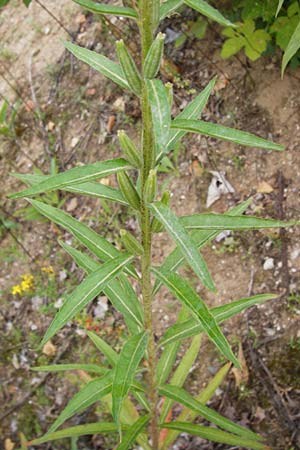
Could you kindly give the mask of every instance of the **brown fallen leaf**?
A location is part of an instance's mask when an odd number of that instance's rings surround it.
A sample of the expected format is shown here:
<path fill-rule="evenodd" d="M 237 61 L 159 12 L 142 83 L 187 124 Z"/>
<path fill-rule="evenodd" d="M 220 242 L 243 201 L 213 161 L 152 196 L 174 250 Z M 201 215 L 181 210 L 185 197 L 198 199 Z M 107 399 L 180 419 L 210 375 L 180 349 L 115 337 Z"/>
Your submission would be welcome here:
<path fill-rule="evenodd" d="M 218 78 L 213 90 L 215 92 L 217 92 L 225 88 L 229 83 L 229 79 L 227 78 L 227 74 L 221 74 Z"/>
<path fill-rule="evenodd" d="M 4 446 L 5 450 L 13 450 L 15 448 L 15 444 L 10 438 L 6 438 L 8 439 L 5 439 Z"/>
<path fill-rule="evenodd" d="M 110 133 L 112 132 L 114 126 L 116 121 L 116 117 L 115 115 L 111 115 L 110 117 L 109 115 L 107 126 L 107 132 Z"/>
<path fill-rule="evenodd" d="M 193 177 L 198 178 L 202 176 L 203 174 L 203 169 L 199 160 L 197 157 L 194 157 L 191 163 L 189 170 L 191 174 Z"/>
<path fill-rule="evenodd" d="M 53 131 L 55 127 L 55 123 L 51 121 L 49 121 L 47 125 L 47 130 L 51 132 L 52 131 Z"/>
<path fill-rule="evenodd" d="M 249 379 L 249 372 L 246 361 L 243 351 L 242 345 L 241 343 L 239 344 L 238 359 L 241 366 L 241 369 L 236 368 L 232 368 L 232 372 L 235 378 L 236 386 L 238 387 L 241 385 L 245 385 L 248 383 Z"/>
<path fill-rule="evenodd" d="M 75 197 L 74 197 L 67 203 L 66 208 L 67 212 L 71 212 L 75 210 L 78 206 L 78 199 Z"/>
<path fill-rule="evenodd" d="M 56 353 L 57 349 L 55 345 L 49 340 L 44 346 L 41 352 L 47 356 L 54 356 Z"/>
<path fill-rule="evenodd" d="M 83 14 L 78 14 L 75 19 L 75 23 L 81 25 L 85 23 L 86 21 L 87 20 L 85 15 Z"/>
<path fill-rule="evenodd" d="M 267 194 L 271 193 L 274 190 L 272 186 L 268 183 L 264 181 L 263 181 L 259 183 L 256 190 L 257 190 L 258 193 Z"/>

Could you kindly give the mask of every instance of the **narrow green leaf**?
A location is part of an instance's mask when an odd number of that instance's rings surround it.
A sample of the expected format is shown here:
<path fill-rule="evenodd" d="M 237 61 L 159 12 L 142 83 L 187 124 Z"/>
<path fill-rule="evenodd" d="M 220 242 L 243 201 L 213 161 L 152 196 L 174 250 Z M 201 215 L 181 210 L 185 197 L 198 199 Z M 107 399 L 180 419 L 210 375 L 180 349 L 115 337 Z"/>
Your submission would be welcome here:
<path fill-rule="evenodd" d="M 130 426 L 128 430 L 124 436 L 121 443 L 117 446 L 116 450 L 128 450 L 132 448 L 134 444 L 136 439 L 149 422 L 150 421 L 150 417 L 151 416 L 147 415 L 146 416 L 140 417 L 134 424 Z"/>
<path fill-rule="evenodd" d="M 245 298 L 231 302 L 230 303 L 213 308 L 210 311 L 217 323 L 221 323 L 226 320 L 249 308 L 254 305 L 262 303 L 269 300 L 275 299 L 277 296 L 273 294 L 261 294 L 246 298 Z M 188 338 L 199 334 L 204 331 L 202 326 L 196 319 L 192 318 L 182 323 L 176 324 L 170 327 L 163 336 L 159 343 L 160 346 L 165 346 L 182 339 Z"/>
<path fill-rule="evenodd" d="M 57 208 L 51 206 L 36 200 L 30 199 L 28 200 L 38 212 L 65 229 L 75 236 L 75 238 L 91 251 L 95 255 L 100 259 L 104 261 L 111 260 L 123 254 L 115 248 L 111 243 L 84 224 L 75 219 L 70 215 Z M 137 278 L 136 272 L 133 268 L 129 267 L 125 271 L 135 278 Z"/>
<path fill-rule="evenodd" d="M 112 398 L 113 402 L 112 407 L 112 414 L 117 425 L 120 426 L 120 413 L 124 400 L 127 395 L 139 364 L 144 355 L 146 349 L 148 336 L 146 332 L 142 332 L 142 333 L 132 336 L 125 344 L 120 353 L 115 369 L 112 391 Z"/>
<path fill-rule="evenodd" d="M 57 372 L 73 370 L 82 370 L 87 372 L 91 372 L 100 374 L 106 374 L 108 371 L 108 369 L 104 367 L 99 366 L 95 364 L 61 364 L 57 365 L 56 364 L 52 365 L 42 366 L 33 367 L 29 370 L 41 372 Z"/>
<path fill-rule="evenodd" d="M 87 10 L 97 14 L 112 15 L 131 18 L 135 19 L 139 18 L 135 10 L 129 7 L 114 6 L 107 4 L 103 4 L 97 3 L 93 1 L 87 0 L 74 0 L 74 2 L 78 4 Z"/>
<path fill-rule="evenodd" d="M 236 26 L 227 19 L 216 9 L 203 0 L 184 0 L 184 3 L 193 9 L 199 12 L 203 15 L 216 22 L 226 27 L 231 26 L 229 27 L 234 27 Z"/>
<path fill-rule="evenodd" d="M 125 77 L 122 69 L 119 64 L 112 61 L 106 57 L 95 52 L 79 46 L 74 44 L 70 42 L 65 42 L 64 45 L 74 56 L 105 76 L 123 88 L 129 90 L 131 90 Z"/>
<path fill-rule="evenodd" d="M 33 446 L 42 444 L 48 442 L 65 438 L 78 437 L 86 435 L 90 435 L 110 433 L 116 432 L 118 431 L 116 425 L 113 423 L 104 423 L 99 422 L 95 423 L 76 426 L 68 428 L 52 433 L 48 433 L 44 436 L 40 438 L 32 440 L 33 441 L 28 442 L 28 446 Z"/>
<path fill-rule="evenodd" d="M 253 432 L 245 428 L 238 425 L 226 418 L 221 415 L 210 408 L 202 404 L 195 399 L 186 391 L 182 388 L 177 386 L 168 385 L 164 385 L 159 388 L 160 395 L 166 396 L 174 401 L 179 403 L 195 411 L 202 417 L 210 422 L 215 424 L 227 431 L 231 432 L 239 436 L 255 440 L 261 439 Z"/>
<path fill-rule="evenodd" d="M 128 206 L 128 203 L 125 199 L 122 194 L 119 190 L 103 184 L 96 182 L 87 182 L 74 185 L 65 186 L 59 190 L 80 194 L 103 199 L 111 201 L 115 201 L 124 205 Z M 50 177 L 46 175 L 28 174 L 11 174 L 16 178 L 30 185 L 34 185 L 43 182 Z"/>
<path fill-rule="evenodd" d="M 217 79 L 216 77 L 211 80 L 203 90 L 187 105 L 181 113 L 176 116 L 176 120 L 183 119 L 198 119 L 201 115 L 205 107 L 213 89 Z M 176 144 L 186 133 L 185 131 L 176 130 L 172 129 L 170 132 L 170 138 L 168 144 L 168 150 L 172 150 Z"/>
<path fill-rule="evenodd" d="M 118 159 L 110 160 L 73 168 L 67 171 L 48 177 L 43 181 L 28 188 L 20 192 L 10 195 L 11 198 L 15 199 L 23 197 L 28 197 L 39 194 L 59 189 L 63 189 L 65 186 L 69 186 L 73 184 L 79 184 L 89 180 L 92 180 L 104 177 L 130 168 L 131 167 L 126 160 L 120 158 Z"/>
<path fill-rule="evenodd" d="M 216 391 L 220 386 L 225 377 L 230 369 L 232 363 L 227 363 L 221 368 L 200 394 L 196 396 L 196 400 L 205 405 L 213 396 Z M 198 414 L 194 411 L 191 411 L 188 407 L 184 407 L 184 408 L 180 414 L 177 418 L 177 422 L 187 422 L 192 423 L 196 418 Z M 168 449 L 171 445 L 177 439 L 179 432 L 178 430 L 170 430 L 165 438 L 163 443 L 162 450 Z"/>
<path fill-rule="evenodd" d="M 173 422 L 169 423 L 165 423 L 161 425 L 161 428 L 165 428 L 169 429 L 176 430 L 201 437 L 210 441 L 222 443 L 227 444 L 233 446 L 241 447 L 249 449 L 258 450 L 267 450 L 267 447 L 263 444 L 253 440 L 249 439 L 242 438 L 225 432 L 212 427 L 197 425 L 189 423 L 181 422 Z"/>
<path fill-rule="evenodd" d="M 124 269 L 124 266 L 132 261 L 133 257 L 125 254 L 103 264 L 99 269 L 87 276 L 87 277 L 71 294 L 67 296 L 61 308 L 57 313 L 54 319 L 50 325 L 42 341 L 41 346 L 42 346 L 57 333 L 57 331 L 61 328 L 79 312 L 103 290 L 107 283 L 117 276 L 120 271 Z"/>
<path fill-rule="evenodd" d="M 160 20 L 162 20 L 175 11 L 182 5 L 183 5 L 184 1 L 182 0 L 166 0 L 165 2 L 161 4 L 160 11 Z"/>
<path fill-rule="evenodd" d="M 170 129 L 171 121 L 171 115 L 167 92 L 165 87 L 162 81 L 156 79 L 154 80 L 146 80 L 146 84 L 148 97 L 151 109 L 153 126 L 155 142 L 156 146 L 156 153 L 165 152 L 168 144 L 169 138 Z"/>
<path fill-rule="evenodd" d="M 170 383 L 175 386 L 180 387 L 184 384 L 189 374 L 191 369 L 195 362 L 199 352 L 201 343 L 201 335 L 199 335 L 194 337 L 192 341 L 190 346 L 182 358 L 171 379 Z M 160 419 L 161 422 L 165 421 L 169 411 L 172 408 L 173 400 L 169 398 L 165 398 L 162 408 Z"/>
<path fill-rule="evenodd" d="M 169 272 L 165 272 L 160 269 L 152 269 L 153 272 L 185 306 L 189 309 L 192 314 L 201 325 L 208 336 L 223 355 L 232 362 L 236 367 L 240 366 L 238 361 L 231 349 L 230 345 L 219 327 L 213 315 L 204 302 L 189 284 L 189 283 L 180 276 L 175 273 Z"/>
<path fill-rule="evenodd" d="M 113 350 L 111 346 L 106 343 L 102 338 L 95 333 L 88 330 L 87 334 L 99 351 L 104 354 L 107 359 L 112 366 L 114 367 L 116 365 L 119 356 L 118 353 Z"/>
<path fill-rule="evenodd" d="M 284 0 L 278 0 L 278 4 L 275 17 L 277 17 L 281 9 L 284 2 Z"/>
<path fill-rule="evenodd" d="M 121 274 L 118 279 L 111 280 L 103 290 L 104 294 L 108 297 L 116 310 L 123 314 L 126 323 L 131 333 L 136 334 L 140 332 L 143 327 L 143 313 L 141 305 L 135 292 L 131 285 L 127 280 L 126 277 Z M 68 245 L 60 241 L 59 244 L 63 247 L 65 251 L 69 253 L 79 267 L 86 271 L 88 274 L 98 269 L 100 265 L 87 255 Z"/>
<path fill-rule="evenodd" d="M 231 216 L 222 214 L 208 213 L 197 214 L 181 217 L 181 224 L 188 230 L 197 230 L 201 229 L 212 230 L 236 230 L 253 229 L 272 228 L 287 227 L 293 225 L 295 222 L 285 222 L 277 220 L 259 218 L 251 216 Z"/>
<path fill-rule="evenodd" d="M 176 247 L 166 258 L 164 262 L 161 267 L 164 270 L 174 271 L 184 263 L 185 259 L 179 247 Z M 191 232 L 191 235 L 196 246 L 199 249 L 216 237 L 219 233 L 219 231 L 210 231 L 199 230 Z M 229 216 L 241 215 L 248 207 L 253 199 L 250 198 L 244 202 L 228 211 L 223 215 L 231 215 Z M 161 286 L 161 282 L 157 280 L 154 287 L 153 293 L 156 294 Z"/>
<path fill-rule="evenodd" d="M 152 211 L 157 219 L 163 224 L 166 230 L 171 236 L 177 244 L 186 260 L 186 261 L 200 279 L 205 286 L 212 291 L 216 291 L 211 277 L 203 258 L 196 248 L 195 244 L 181 224 L 180 221 L 170 209 L 169 207 L 160 202 L 155 202 L 148 206 Z"/>
<path fill-rule="evenodd" d="M 300 46 L 300 20 L 289 41 L 286 49 L 285 50 L 282 61 L 281 76 L 282 78 L 285 70 L 287 65 L 291 59 L 296 53 L 299 50 Z"/>
<path fill-rule="evenodd" d="M 49 430 L 45 437 L 49 434 L 54 432 L 61 425 L 68 419 L 77 413 L 82 411 L 101 399 L 104 396 L 111 392 L 112 386 L 112 377 L 110 372 L 107 375 L 101 378 L 97 378 L 86 384 L 69 402 L 66 407 L 52 425 Z"/>
<path fill-rule="evenodd" d="M 227 127 L 218 124 L 206 122 L 199 120 L 175 119 L 171 125 L 171 129 L 177 129 L 189 132 L 198 133 L 219 139 L 236 143 L 236 144 L 253 147 L 257 147 L 270 150 L 280 151 L 285 150 L 283 146 L 264 139 L 247 132 L 245 132 Z"/>
<path fill-rule="evenodd" d="M 161 355 L 157 364 L 157 384 L 160 385 L 165 383 L 174 365 L 180 345 L 181 341 L 175 341 L 171 346 L 167 346 L 163 351 Z"/>

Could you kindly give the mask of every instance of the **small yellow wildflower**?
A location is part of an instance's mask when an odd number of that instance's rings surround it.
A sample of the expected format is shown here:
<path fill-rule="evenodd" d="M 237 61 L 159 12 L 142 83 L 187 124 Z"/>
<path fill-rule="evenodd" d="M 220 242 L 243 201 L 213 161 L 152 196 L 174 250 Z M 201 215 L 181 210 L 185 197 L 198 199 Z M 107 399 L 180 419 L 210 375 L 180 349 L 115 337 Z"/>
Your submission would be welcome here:
<path fill-rule="evenodd" d="M 52 266 L 50 265 L 51 266 L 42 267 L 41 271 L 50 275 L 53 274 L 54 274 L 54 270 Z"/>
<path fill-rule="evenodd" d="M 21 285 L 16 285 L 14 286 L 13 286 L 11 291 L 13 295 L 22 294 L 22 290 Z"/>

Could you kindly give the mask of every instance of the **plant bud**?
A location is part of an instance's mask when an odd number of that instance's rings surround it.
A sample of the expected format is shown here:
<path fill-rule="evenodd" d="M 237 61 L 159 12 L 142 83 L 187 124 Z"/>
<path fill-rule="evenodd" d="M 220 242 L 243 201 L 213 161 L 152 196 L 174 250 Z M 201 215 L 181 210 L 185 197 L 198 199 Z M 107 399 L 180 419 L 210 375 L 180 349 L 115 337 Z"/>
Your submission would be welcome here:
<path fill-rule="evenodd" d="M 116 44 L 117 52 L 120 63 L 125 76 L 129 85 L 133 91 L 137 96 L 141 96 L 142 83 L 140 74 L 132 57 L 126 47 L 123 40 L 119 40 Z"/>
<path fill-rule="evenodd" d="M 151 227 L 151 231 L 155 233 L 161 232 L 163 230 L 163 226 L 159 220 L 155 217 L 152 220 Z M 168 206 L 169 205 L 170 197 L 170 193 L 167 191 L 165 191 L 162 196 L 161 201 L 164 205 Z"/>
<path fill-rule="evenodd" d="M 156 170 L 150 170 L 148 177 L 145 183 L 144 190 L 144 200 L 146 203 L 150 203 L 154 201 L 156 195 L 157 181 Z"/>
<path fill-rule="evenodd" d="M 139 210 L 140 210 L 140 198 L 132 182 L 128 176 L 125 172 L 118 172 L 117 175 L 118 183 L 121 191 L 123 195 L 128 202 L 134 209 Z"/>
<path fill-rule="evenodd" d="M 145 60 L 144 69 L 144 74 L 145 78 L 150 79 L 154 79 L 157 74 L 159 70 L 163 53 L 164 45 L 165 34 L 159 33 L 156 38 L 153 42 L 148 52 Z"/>
<path fill-rule="evenodd" d="M 124 130 L 120 130 L 119 132 L 118 130 L 118 136 L 121 147 L 125 157 L 133 167 L 140 168 L 142 163 L 140 154 L 139 154 L 137 149 L 133 142 L 128 136 L 125 132 Z"/>
<path fill-rule="evenodd" d="M 173 84 L 169 82 L 165 84 L 165 87 L 169 103 L 170 109 L 172 108 L 173 104 Z"/>
<path fill-rule="evenodd" d="M 140 242 L 130 233 L 123 229 L 120 230 L 121 239 L 126 249 L 131 253 L 135 255 L 141 255 L 145 252 Z"/>

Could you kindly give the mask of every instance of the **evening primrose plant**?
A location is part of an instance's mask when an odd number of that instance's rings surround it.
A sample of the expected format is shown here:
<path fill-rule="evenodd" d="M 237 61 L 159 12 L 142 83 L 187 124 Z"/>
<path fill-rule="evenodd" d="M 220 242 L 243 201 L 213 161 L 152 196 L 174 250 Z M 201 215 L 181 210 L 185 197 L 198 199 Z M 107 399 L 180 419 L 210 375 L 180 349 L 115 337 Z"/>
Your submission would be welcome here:
<path fill-rule="evenodd" d="M 104 56 L 69 42 L 64 45 L 75 56 L 139 99 L 142 115 L 142 129 L 140 143 L 137 147 L 124 131 L 119 131 L 118 135 L 123 157 L 93 163 L 50 176 L 18 175 L 30 187 L 11 196 L 15 199 L 26 198 L 38 212 L 73 235 L 95 258 L 64 242 L 59 243 L 86 274 L 85 278 L 64 301 L 45 334 L 40 346 L 45 344 L 102 292 L 107 296 L 116 310 L 122 314 L 127 327 L 127 339 L 119 353 L 96 333 L 88 330 L 87 335 L 99 351 L 105 355 L 106 365 L 72 363 L 35 368 L 42 371 L 58 371 L 80 369 L 91 373 L 91 380 L 72 398 L 44 436 L 30 442 L 31 446 L 62 438 L 74 438 L 84 435 L 115 433 L 119 443 L 116 448 L 122 450 L 129 449 L 136 445 L 146 450 L 169 449 L 181 432 L 240 448 L 267 449 L 262 438 L 252 431 L 233 422 L 206 405 L 232 366 L 239 367 L 239 362 L 221 328 L 221 323 L 248 308 L 274 298 L 274 294 L 263 294 L 236 300 L 211 309 L 187 280 L 177 271 L 184 265 L 189 266 L 205 289 L 216 293 L 215 284 L 200 250 L 223 230 L 242 230 L 289 226 L 281 221 L 243 215 L 252 200 L 245 201 L 224 214 L 197 214 L 177 217 L 169 205 L 170 196 L 168 192 L 157 193 L 157 169 L 163 157 L 172 151 L 187 133 L 195 133 L 247 146 L 277 151 L 283 150 L 282 146 L 251 134 L 199 119 L 215 84 L 214 78 L 175 119 L 171 117 L 173 98 L 171 84 L 166 84 L 158 77 L 164 46 L 164 35 L 157 31 L 161 22 L 183 4 L 195 9 L 203 15 L 225 26 L 233 25 L 204 0 L 168 0 L 161 4 L 159 0 L 133 0 L 124 6 L 95 3 L 89 0 L 74 0 L 81 6 L 94 13 L 125 17 L 136 22 L 139 30 L 141 53 L 135 60 L 122 39 L 116 43 L 117 63 Z M 128 208 L 139 224 L 138 238 L 125 229 L 119 231 L 125 250 L 121 251 L 103 236 L 62 210 L 33 198 L 39 195 L 59 190 L 119 203 Z M 227 362 L 214 377 L 203 391 L 194 397 L 183 386 L 198 355 L 203 334 L 207 335 Z M 176 322 L 167 329 L 157 343 L 154 334 L 154 324 L 157 319 L 153 313 L 153 300 L 163 285 L 182 305 Z M 111 420 L 61 428 L 65 421 L 99 401 L 103 404 L 103 410 L 110 413 Z M 159 266 L 152 265 L 152 243 L 160 231 L 167 233 L 177 246 Z M 117 176 L 118 190 L 95 181 L 113 174 Z M 175 364 L 181 344 L 189 340 L 179 364 Z M 172 413 L 175 402 L 181 405 L 181 412 L 174 421 Z M 205 425 L 194 424 L 197 416 L 205 420 Z"/>

